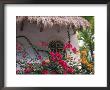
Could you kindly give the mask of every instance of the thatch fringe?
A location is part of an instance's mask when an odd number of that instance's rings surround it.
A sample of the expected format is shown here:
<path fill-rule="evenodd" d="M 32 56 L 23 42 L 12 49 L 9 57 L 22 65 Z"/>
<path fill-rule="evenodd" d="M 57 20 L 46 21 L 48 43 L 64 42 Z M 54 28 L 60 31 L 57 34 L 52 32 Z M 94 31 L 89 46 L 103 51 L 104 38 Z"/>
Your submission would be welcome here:
<path fill-rule="evenodd" d="M 90 25 L 90 23 L 82 17 L 78 16 L 17 16 L 16 19 L 16 23 L 19 24 L 21 24 L 19 23 L 26 21 L 24 22 L 34 23 L 41 27 L 41 31 L 45 28 L 47 28 L 45 27 L 51 28 L 56 25 L 60 27 L 60 28 L 63 27 L 67 28 L 68 29 L 81 29 L 81 28 L 85 29 L 89 27 Z"/>

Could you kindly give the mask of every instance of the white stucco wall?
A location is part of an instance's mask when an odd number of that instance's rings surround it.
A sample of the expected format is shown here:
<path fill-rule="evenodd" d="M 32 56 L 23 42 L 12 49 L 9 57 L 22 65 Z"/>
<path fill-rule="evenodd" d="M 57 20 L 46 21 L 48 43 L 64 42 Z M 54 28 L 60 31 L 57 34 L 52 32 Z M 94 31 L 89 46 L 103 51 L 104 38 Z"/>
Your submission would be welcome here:
<path fill-rule="evenodd" d="M 28 24 L 28 23 L 24 25 L 24 30 L 22 31 L 18 30 L 21 28 L 17 28 L 17 37 L 19 35 L 23 35 L 29 38 L 31 42 L 35 45 L 39 42 L 47 42 L 47 43 L 52 40 L 60 40 L 65 43 L 69 40 L 68 39 L 67 29 L 61 28 L 60 30 L 58 27 L 54 27 L 49 29 L 46 29 L 41 32 L 40 31 L 38 26 L 34 24 Z M 71 44 L 77 48 L 78 49 L 79 48 L 78 43 L 77 36 L 75 33 L 73 36 L 73 31 L 72 30 L 68 30 L 70 31 L 71 38 L 70 36 Z M 41 47 L 44 49 L 48 49 L 48 47 Z M 61 32 L 56 31 L 58 30 Z"/>

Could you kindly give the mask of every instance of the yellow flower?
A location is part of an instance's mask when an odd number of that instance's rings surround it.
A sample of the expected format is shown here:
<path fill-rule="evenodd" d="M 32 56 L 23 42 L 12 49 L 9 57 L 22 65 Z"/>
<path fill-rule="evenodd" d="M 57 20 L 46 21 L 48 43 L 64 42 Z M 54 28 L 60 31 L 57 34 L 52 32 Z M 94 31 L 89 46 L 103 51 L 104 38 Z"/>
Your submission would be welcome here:
<path fill-rule="evenodd" d="M 87 64 L 88 63 L 86 59 L 87 58 L 82 58 L 81 62 L 84 64 Z"/>
<path fill-rule="evenodd" d="M 82 55 L 87 55 L 87 50 L 85 49 L 84 48 L 81 52 Z"/>
<path fill-rule="evenodd" d="M 93 63 L 89 63 L 91 64 L 87 64 L 87 69 L 91 71 L 93 70 Z"/>

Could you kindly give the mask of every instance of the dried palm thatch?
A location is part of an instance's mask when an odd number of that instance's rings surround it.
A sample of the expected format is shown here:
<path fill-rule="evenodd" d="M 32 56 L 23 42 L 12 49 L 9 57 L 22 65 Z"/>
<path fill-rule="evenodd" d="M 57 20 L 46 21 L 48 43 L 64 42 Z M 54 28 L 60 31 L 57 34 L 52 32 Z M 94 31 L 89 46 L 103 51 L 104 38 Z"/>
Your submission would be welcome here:
<path fill-rule="evenodd" d="M 44 30 L 42 29 L 49 27 L 47 28 L 51 28 L 56 25 L 60 27 L 60 28 L 64 27 L 68 29 L 72 29 L 76 30 L 77 28 L 77 30 L 83 28 L 81 29 L 85 29 L 89 27 L 90 25 L 90 23 L 86 20 L 83 18 L 79 16 L 17 16 L 16 19 L 16 23 L 19 24 L 24 24 L 24 22 L 33 23 L 38 24 L 36 25 L 40 26 L 40 30 Z"/>

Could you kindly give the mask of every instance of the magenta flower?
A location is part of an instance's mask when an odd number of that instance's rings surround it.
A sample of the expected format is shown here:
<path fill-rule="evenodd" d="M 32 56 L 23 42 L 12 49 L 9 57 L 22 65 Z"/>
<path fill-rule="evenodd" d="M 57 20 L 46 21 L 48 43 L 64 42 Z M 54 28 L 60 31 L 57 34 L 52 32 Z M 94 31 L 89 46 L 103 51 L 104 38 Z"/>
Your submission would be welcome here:
<path fill-rule="evenodd" d="M 27 74 L 33 71 L 32 70 L 31 68 L 30 68 L 25 68 L 24 73 Z"/>
<path fill-rule="evenodd" d="M 44 60 L 42 63 L 42 66 L 48 65 L 47 64 Z"/>
<path fill-rule="evenodd" d="M 57 72 L 56 71 L 52 71 L 49 73 L 53 74 L 57 74 Z"/>
<path fill-rule="evenodd" d="M 70 48 L 72 48 L 72 45 L 70 43 L 66 43 L 64 46 L 64 50 Z"/>
<path fill-rule="evenodd" d="M 67 73 L 74 73 L 75 71 L 72 67 L 68 67 L 67 71 L 69 72 Z"/>
<path fill-rule="evenodd" d="M 16 74 L 18 74 L 20 70 L 16 70 Z"/>
<path fill-rule="evenodd" d="M 76 55 L 77 49 L 75 48 L 76 47 L 72 48 L 73 53 L 75 53 Z"/>
<path fill-rule="evenodd" d="M 47 70 L 42 70 L 41 73 L 44 74 L 48 74 L 50 72 Z"/>
<path fill-rule="evenodd" d="M 58 52 L 57 51 L 55 55 L 57 60 L 61 60 L 62 59 L 62 55 Z"/>
<path fill-rule="evenodd" d="M 66 70 L 68 66 L 67 67 L 67 63 L 63 60 L 59 60 L 58 63 Z"/>
<path fill-rule="evenodd" d="M 58 52 L 54 53 L 55 52 L 50 52 L 51 58 L 51 60 L 55 61 L 60 60 L 62 59 L 62 55 Z"/>
<path fill-rule="evenodd" d="M 41 61 L 42 58 L 39 54 L 38 59 L 40 59 Z"/>

